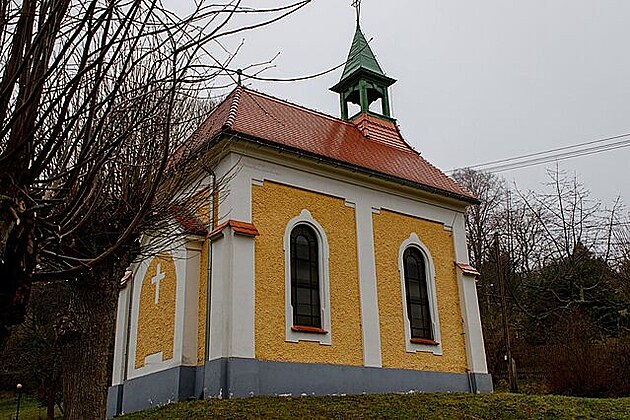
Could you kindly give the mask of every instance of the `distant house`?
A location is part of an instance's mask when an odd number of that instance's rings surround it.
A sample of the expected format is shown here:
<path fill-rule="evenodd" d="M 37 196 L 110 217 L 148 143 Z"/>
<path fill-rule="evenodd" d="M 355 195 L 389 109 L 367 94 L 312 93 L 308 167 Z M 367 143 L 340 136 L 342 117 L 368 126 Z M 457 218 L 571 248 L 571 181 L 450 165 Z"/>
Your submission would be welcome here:
<path fill-rule="evenodd" d="M 341 97 L 341 118 L 336 118 L 238 86 L 199 128 L 181 153 L 203 147 L 222 149 L 221 160 L 214 173 L 218 178 L 232 170 L 224 187 L 229 195 L 219 203 L 209 196 L 205 214 L 181 215 L 181 228 L 175 247 L 137 265 L 132 280 L 120 296 L 112 386 L 109 391 L 108 415 L 140 410 L 157 405 L 190 398 L 405 392 L 492 392 L 492 382 L 487 372 L 475 283 L 476 272 L 468 263 L 463 211 L 478 200 L 423 158 L 406 143 L 390 113 L 388 87 L 396 81 L 384 74 L 358 25 L 341 81 L 331 89 Z M 357 106 L 356 115 L 350 115 L 349 103 Z"/>

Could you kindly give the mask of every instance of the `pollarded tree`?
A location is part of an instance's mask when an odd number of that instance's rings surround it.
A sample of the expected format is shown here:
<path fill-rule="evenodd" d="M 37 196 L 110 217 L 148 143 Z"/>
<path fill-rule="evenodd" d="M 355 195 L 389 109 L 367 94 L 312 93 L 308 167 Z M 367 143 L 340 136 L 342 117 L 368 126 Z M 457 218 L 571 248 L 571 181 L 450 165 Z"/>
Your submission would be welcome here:
<path fill-rule="evenodd" d="M 71 291 L 68 310 L 62 324 L 64 365 L 64 396 L 66 418 L 103 418 L 108 374 L 107 362 L 111 346 L 119 281 L 138 252 L 138 238 L 145 229 L 168 229 L 176 209 L 190 200 L 188 193 L 197 191 L 194 185 L 213 164 L 213 157 L 201 152 L 175 164 L 169 162 L 169 154 L 185 139 L 196 116 L 187 111 L 188 105 L 222 73 L 233 56 L 215 57 L 212 46 L 221 38 L 272 23 L 308 4 L 311 0 L 293 1 L 268 10 L 246 7 L 241 0 L 218 3 L 195 2 L 189 14 L 181 18 L 156 0 L 0 0 L 0 255 L 0 335 L 6 337 L 11 326 L 22 320 L 32 280 L 64 281 Z M 245 14 L 257 20 L 238 21 L 238 16 Z"/>

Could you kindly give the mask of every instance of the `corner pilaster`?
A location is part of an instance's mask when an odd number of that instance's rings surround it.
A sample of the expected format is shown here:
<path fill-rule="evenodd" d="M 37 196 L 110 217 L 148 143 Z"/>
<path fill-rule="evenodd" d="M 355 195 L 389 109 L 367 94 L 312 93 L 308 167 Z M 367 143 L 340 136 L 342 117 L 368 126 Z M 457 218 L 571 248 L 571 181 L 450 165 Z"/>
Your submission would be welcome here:
<path fill-rule="evenodd" d="M 453 236 L 455 252 L 455 256 L 457 265 L 456 271 L 458 280 L 461 310 L 464 326 L 468 366 L 470 373 L 487 373 L 487 367 L 480 315 L 479 310 L 475 278 L 474 274 L 468 270 L 464 270 L 460 267 L 465 267 L 469 262 L 468 254 L 466 244 L 466 234 L 463 213 L 458 213 L 454 221 L 453 230 Z"/>

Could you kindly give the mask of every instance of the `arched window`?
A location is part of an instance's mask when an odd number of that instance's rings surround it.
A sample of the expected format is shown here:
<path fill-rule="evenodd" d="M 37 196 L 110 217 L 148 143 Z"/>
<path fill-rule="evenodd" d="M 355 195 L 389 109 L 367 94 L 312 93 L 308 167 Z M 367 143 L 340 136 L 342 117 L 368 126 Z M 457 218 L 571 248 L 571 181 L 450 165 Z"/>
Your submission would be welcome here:
<path fill-rule="evenodd" d="M 415 339 L 434 340 L 434 335 L 432 327 L 431 310 L 427 285 L 427 276 L 425 259 L 420 251 L 414 247 L 409 247 L 404 251 L 403 258 L 406 297 L 407 315 L 410 325 L 411 340 Z"/>
<path fill-rule="evenodd" d="M 327 238 L 324 229 L 312 216 L 308 210 L 304 209 L 299 214 L 289 221 L 285 229 L 284 241 L 285 263 L 285 317 L 286 341 L 290 342 L 309 341 L 317 342 L 322 345 L 332 345 L 330 302 L 329 274 L 328 267 L 329 254 Z"/>
<path fill-rule="evenodd" d="M 293 315 L 293 325 L 317 328 L 322 328 L 320 293 L 319 254 L 317 235 L 311 227 L 305 224 L 299 224 L 292 229 L 290 239 L 291 277 L 291 303 Z"/>

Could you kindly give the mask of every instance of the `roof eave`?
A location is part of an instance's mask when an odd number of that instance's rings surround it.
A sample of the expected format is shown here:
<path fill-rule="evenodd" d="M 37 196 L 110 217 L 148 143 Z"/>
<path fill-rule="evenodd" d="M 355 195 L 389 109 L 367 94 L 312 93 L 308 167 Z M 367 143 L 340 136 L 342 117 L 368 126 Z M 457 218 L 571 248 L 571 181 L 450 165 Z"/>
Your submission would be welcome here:
<path fill-rule="evenodd" d="M 224 136 L 228 136 L 252 143 L 269 147 L 279 150 L 289 152 L 300 157 L 306 157 L 319 162 L 324 162 L 344 168 L 353 171 L 361 172 L 388 181 L 396 183 L 430 193 L 450 198 L 471 205 L 476 205 L 482 202 L 475 197 L 465 195 L 446 190 L 398 177 L 374 170 L 310 152 L 280 144 L 272 141 L 242 133 L 234 130 L 226 129 L 219 133 L 211 142 L 215 142 Z"/>
<path fill-rule="evenodd" d="M 347 76 L 342 78 L 339 82 L 329 89 L 330 90 L 336 93 L 341 93 L 351 84 L 358 78 L 362 75 L 375 80 L 384 83 L 388 87 L 394 84 L 397 80 L 392 78 L 375 72 L 371 70 L 364 67 L 359 67 Z"/>

